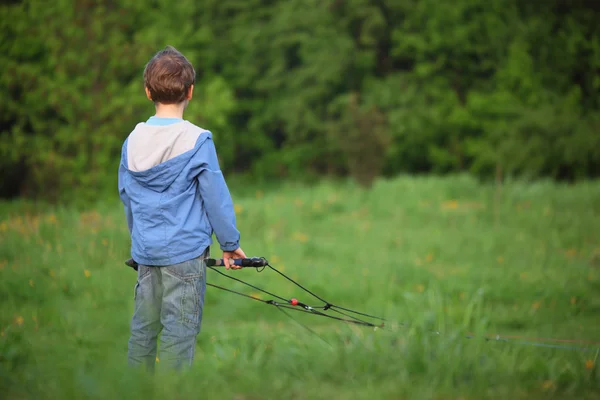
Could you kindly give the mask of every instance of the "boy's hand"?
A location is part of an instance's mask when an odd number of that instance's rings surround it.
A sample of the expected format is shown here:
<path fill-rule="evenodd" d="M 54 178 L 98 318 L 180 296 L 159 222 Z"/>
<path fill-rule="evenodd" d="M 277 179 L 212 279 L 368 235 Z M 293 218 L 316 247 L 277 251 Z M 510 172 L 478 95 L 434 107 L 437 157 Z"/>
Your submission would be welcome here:
<path fill-rule="evenodd" d="M 233 251 L 224 251 L 223 254 L 223 261 L 227 270 L 230 269 L 239 269 L 243 267 L 239 266 L 233 265 L 233 259 L 240 259 L 247 258 L 241 247 Z"/>

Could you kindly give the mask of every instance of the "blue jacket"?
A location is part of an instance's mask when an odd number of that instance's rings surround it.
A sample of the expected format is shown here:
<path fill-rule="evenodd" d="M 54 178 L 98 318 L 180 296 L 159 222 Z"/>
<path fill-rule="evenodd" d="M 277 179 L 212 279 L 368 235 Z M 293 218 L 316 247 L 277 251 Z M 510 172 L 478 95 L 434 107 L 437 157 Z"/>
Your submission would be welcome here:
<path fill-rule="evenodd" d="M 160 266 L 171 265 L 199 257 L 212 243 L 213 231 L 223 251 L 233 251 L 239 247 L 240 234 L 236 227 L 236 219 L 232 199 L 220 168 L 211 133 L 183 120 L 177 120 L 167 124 L 152 118 L 145 123 L 139 123 L 123 144 L 118 176 L 119 193 L 124 206 L 131 237 L 131 257 L 141 265 Z"/>

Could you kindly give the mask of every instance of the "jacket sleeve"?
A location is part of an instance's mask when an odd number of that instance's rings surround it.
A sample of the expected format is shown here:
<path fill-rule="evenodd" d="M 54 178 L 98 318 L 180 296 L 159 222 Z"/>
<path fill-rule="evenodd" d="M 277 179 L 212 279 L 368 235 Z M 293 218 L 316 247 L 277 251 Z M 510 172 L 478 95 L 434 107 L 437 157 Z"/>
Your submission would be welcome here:
<path fill-rule="evenodd" d="M 127 171 L 124 165 L 126 161 L 123 156 L 124 150 L 123 150 L 122 157 L 119 165 L 118 178 L 118 183 L 119 195 L 121 200 L 123 204 L 129 231 L 131 236 L 133 228 L 133 218 L 130 199 L 127 194 L 125 189 L 125 185 L 126 175 Z M 123 148 L 126 149 L 126 143 Z"/>
<path fill-rule="evenodd" d="M 197 177 L 199 185 L 200 194 L 203 200 L 208 218 L 222 251 L 232 251 L 239 248 L 240 234 L 236 227 L 236 218 L 232 199 L 230 193 L 219 165 L 215 146 L 213 140 L 209 138 L 204 141 L 196 156 L 202 160 L 202 167 Z"/>

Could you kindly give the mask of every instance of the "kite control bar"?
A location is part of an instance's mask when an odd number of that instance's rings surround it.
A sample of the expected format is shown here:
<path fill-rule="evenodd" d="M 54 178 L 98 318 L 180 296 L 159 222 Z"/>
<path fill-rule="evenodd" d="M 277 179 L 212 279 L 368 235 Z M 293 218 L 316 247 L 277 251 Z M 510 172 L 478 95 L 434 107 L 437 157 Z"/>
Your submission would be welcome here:
<path fill-rule="evenodd" d="M 264 267 L 268 265 L 268 261 L 264 258 L 252 257 L 254 258 L 233 259 L 229 259 L 234 261 L 234 265 L 238 266 L 247 267 L 252 267 L 257 268 Z M 223 259 L 207 259 L 207 266 L 224 266 L 224 263 Z"/>
<path fill-rule="evenodd" d="M 264 268 L 268 268 L 280 275 L 304 291 L 322 302 L 323 306 L 311 306 L 304 303 L 295 298 L 289 298 L 277 295 L 240 279 L 231 275 L 237 275 L 237 273 L 229 274 L 222 272 L 214 267 L 224 267 L 223 259 L 206 259 L 206 265 L 215 272 L 227 278 L 238 282 L 250 287 L 255 290 L 272 297 L 272 299 L 267 300 L 256 296 L 247 294 L 230 289 L 207 282 L 207 285 L 270 305 L 275 306 L 282 312 L 291 317 L 285 310 L 293 310 L 318 315 L 332 319 L 354 324 L 373 327 L 384 327 L 383 322 L 380 324 L 364 321 L 361 317 L 366 317 L 382 321 L 386 321 L 382 318 L 356 311 L 333 304 L 328 302 L 280 271 L 271 266 L 267 260 L 263 257 L 252 257 L 254 258 L 231 259 L 235 265 L 244 268 L 250 267 L 255 268 L 257 272 L 261 272 Z M 128 259 L 125 264 L 137 271 L 139 266 L 137 262 L 132 259 Z M 334 312 L 341 316 L 327 314 L 327 311 Z M 307 329 L 312 332 L 308 327 Z"/>
<path fill-rule="evenodd" d="M 233 259 L 234 265 L 244 267 L 248 267 L 259 268 L 267 266 L 268 262 L 265 258 L 261 257 L 251 257 L 253 258 Z M 224 262 L 223 259 L 210 259 L 209 257 L 206 261 L 208 267 L 220 266 L 224 266 Z M 132 259 L 130 259 L 125 262 L 125 264 L 137 271 L 138 267 L 138 263 Z"/>

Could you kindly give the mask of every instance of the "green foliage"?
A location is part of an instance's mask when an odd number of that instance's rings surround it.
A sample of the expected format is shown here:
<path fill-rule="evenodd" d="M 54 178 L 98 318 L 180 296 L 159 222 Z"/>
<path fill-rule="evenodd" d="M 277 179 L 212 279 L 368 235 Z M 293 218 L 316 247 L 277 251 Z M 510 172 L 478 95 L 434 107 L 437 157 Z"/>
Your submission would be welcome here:
<path fill-rule="evenodd" d="M 136 80 L 146 58 L 142 48 L 131 46 L 128 40 L 132 33 L 124 20 L 129 10 L 111 8 L 112 2 L 58 1 L 49 7 L 43 2 L 33 0 L 3 7 L 3 22 L 10 27 L 7 34 L 11 41 L 2 40 L 7 48 L 2 50 L 2 103 L 10 105 L 10 112 L 3 115 L 3 119 L 12 122 L 2 133 L 1 149 L 3 158 L 10 160 L 23 160 L 27 171 L 23 179 L 21 189 L 25 195 L 41 195 L 51 200 L 59 200 L 64 189 L 77 188 L 88 189 L 78 192 L 88 200 L 94 197 L 93 189 L 106 183 L 107 172 L 115 170 L 115 156 L 120 148 L 123 135 L 117 134 L 135 122 L 141 109 Z"/>
<path fill-rule="evenodd" d="M 391 140 L 385 117 L 376 107 L 372 106 L 366 110 L 361 108 L 358 94 L 354 93 L 347 98 L 332 104 L 331 109 L 330 125 L 327 130 L 332 149 L 337 149 L 345 161 L 344 166 L 352 177 L 361 185 L 367 188 L 371 188 L 376 177 L 380 175 L 386 152 Z"/>
<path fill-rule="evenodd" d="M 594 2 L 554 0 L 535 5 L 519 0 L 458 0 L 450 3 L 433 0 L 305 0 L 115 1 L 58 0 L 50 6 L 38 0 L 24 0 L 1 5 L 0 76 L 0 169 L 3 177 L 0 196 L 19 195 L 63 201 L 74 196 L 84 203 L 113 188 L 120 145 L 136 123 L 147 118 L 154 110 L 143 94 L 141 73 L 146 62 L 157 50 L 170 43 L 185 53 L 197 68 L 199 84 L 185 118 L 213 131 L 225 172 L 246 174 L 258 179 L 350 174 L 364 183 L 373 179 L 356 175 L 468 171 L 488 179 L 499 169 L 513 176 L 575 180 L 600 176 L 600 76 L 600 47 L 599 8 Z M 361 110 L 377 110 L 378 117 L 362 116 L 361 134 L 354 139 L 340 140 L 349 123 L 358 123 L 352 109 L 339 106 L 358 95 Z M 380 164 L 367 172 L 348 163 L 358 157 L 343 147 L 351 142 L 365 149 L 364 159 L 385 144 Z M 368 128 L 372 118 L 385 120 L 385 133 L 380 133 L 382 124 Z"/>

